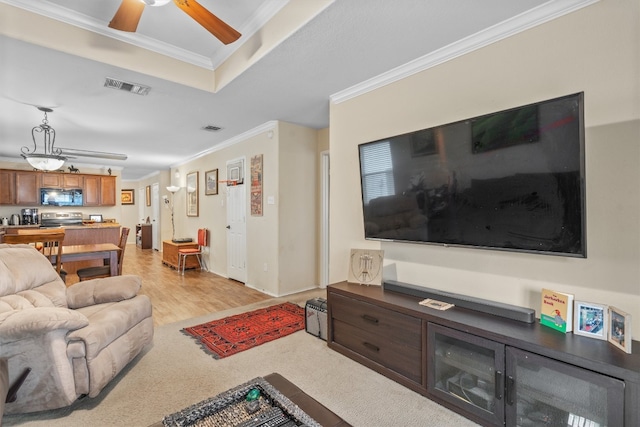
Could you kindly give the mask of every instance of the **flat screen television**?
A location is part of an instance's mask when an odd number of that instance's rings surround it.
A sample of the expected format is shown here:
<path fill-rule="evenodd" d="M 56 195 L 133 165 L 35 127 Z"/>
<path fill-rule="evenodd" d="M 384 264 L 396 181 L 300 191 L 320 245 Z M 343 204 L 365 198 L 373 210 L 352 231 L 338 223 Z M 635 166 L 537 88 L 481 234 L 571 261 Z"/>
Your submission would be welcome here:
<path fill-rule="evenodd" d="M 586 258 L 585 213 L 584 96 L 583 92 L 366 143 L 359 145 L 360 168 L 365 238 L 371 239 L 529 252 Z"/>

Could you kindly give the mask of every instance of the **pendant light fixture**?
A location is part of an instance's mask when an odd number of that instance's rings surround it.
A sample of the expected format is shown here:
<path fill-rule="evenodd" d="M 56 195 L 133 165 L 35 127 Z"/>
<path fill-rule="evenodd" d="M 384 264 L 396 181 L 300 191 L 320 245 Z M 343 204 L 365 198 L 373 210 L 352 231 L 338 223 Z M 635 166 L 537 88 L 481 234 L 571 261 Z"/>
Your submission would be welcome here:
<path fill-rule="evenodd" d="M 55 147 L 55 131 L 48 123 L 47 113 L 53 112 L 52 109 L 44 107 L 37 107 L 40 111 L 44 112 L 44 118 L 41 125 L 36 126 L 32 129 L 33 149 L 26 146 L 21 147 L 22 156 L 36 169 L 46 171 L 52 171 L 57 170 L 62 167 L 67 158 L 63 156 L 61 149 Z M 42 138 L 42 152 L 38 152 L 36 138 L 36 134 L 40 134 Z"/>

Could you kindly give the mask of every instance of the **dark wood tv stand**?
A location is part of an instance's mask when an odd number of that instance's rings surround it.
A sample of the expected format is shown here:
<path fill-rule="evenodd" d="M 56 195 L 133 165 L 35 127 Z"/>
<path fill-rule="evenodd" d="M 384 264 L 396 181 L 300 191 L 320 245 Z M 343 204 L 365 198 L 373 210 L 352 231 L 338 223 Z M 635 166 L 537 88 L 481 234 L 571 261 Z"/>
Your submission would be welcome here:
<path fill-rule="evenodd" d="M 580 418 L 610 426 L 640 426 L 640 342 L 633 341 L 633 354 L 626 354 L 605 341 L 572 334 L 564 334 L 540 325 L 538 321 L 531 324 L 457 307 L 442 311 L 418 305 L 422 298 L 388 290 L 378 286 L 368 286 L 341 282 L 327 287 L 328 311 L 328 346 L 370 368 L 482 425 L 524 425 L 523 417 L 546 417 L 569 425 Z"/>

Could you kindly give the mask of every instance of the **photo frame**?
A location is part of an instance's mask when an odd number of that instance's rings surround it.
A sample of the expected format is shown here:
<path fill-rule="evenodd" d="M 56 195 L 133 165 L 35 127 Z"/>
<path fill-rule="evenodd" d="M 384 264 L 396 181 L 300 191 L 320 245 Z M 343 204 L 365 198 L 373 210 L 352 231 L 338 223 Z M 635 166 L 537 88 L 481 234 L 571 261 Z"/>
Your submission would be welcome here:
<path fill-rule="evenodd" d="M 151 186 L 149 185 L 147 185 L 145 190 L 146 200 L 146 206 L 151 206 Z"/>
<path fill-rule="evenodd" d="M 218 195 L 218 169 L 213 169 L 205 172 L 205 195 Z"/>
<path fill-rule="evenodd" d="M 135 203 L 135 193 L 134 189 L 122 189 L 121 192 L 121 204 L 124 205 L 134 205 Z"/>
<path fill-rule="evenodd" d="M 186 179 L 187 199 L 187 216 L 192 217 L 199 217 L 199 189 L 198 185 L 199 177 L 199 171 L 187 173 Z"/>
<path fill-rule="evenodd" d="M 608 306 L 604 305 L 576 300 L 574 304 L 574 334 L 580 335 L 602 340 L 607 340 L 608 336 Z"/>
<path fill-rule="evenodd" d="M 631 315 L 614 307 L 610 306 L 608 310 L 610 327 L 609 328 L 608 341 L 613 345 L 629 354 L 632 352 Z"/>

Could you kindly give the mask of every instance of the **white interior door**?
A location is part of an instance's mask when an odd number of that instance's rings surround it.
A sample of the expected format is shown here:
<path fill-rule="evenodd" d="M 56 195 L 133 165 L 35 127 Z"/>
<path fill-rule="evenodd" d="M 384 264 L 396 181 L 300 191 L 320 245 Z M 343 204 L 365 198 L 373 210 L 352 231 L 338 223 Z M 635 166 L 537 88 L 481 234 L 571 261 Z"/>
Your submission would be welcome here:
<path fill-rule="evenodd" d="M 159 235 L 160 231 L 159 220 L 160 213 L 159 212 L 160 207 L 159 192 L 159 183 L 154 183 L 152 186 L 152 217 L 151 221 L 152 225 L 152 248 L 155 250 L 159 250 Z"/>
<path fill-rule="evenodd" d="M 246 284 L 246 216 L 245 185 L 226 186 L 227 202 L 227 270 L 229 278 Z"/>

